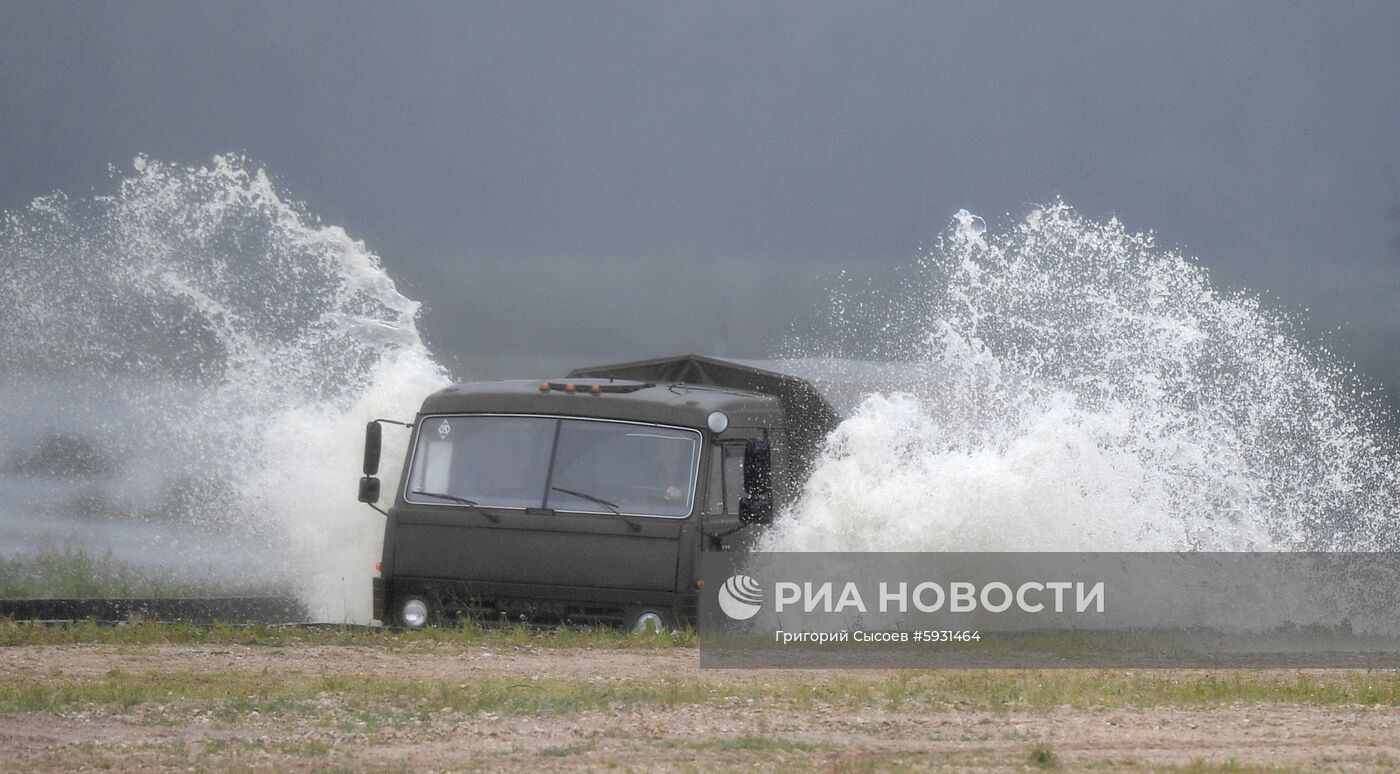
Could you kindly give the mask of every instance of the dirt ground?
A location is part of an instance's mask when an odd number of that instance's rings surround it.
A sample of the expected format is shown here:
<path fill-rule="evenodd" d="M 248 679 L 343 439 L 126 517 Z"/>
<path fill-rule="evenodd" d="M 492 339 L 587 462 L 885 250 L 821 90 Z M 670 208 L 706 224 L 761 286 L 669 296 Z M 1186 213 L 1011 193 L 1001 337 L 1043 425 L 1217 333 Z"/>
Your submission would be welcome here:
<path fill-rule="evenodd" d="M 1276 703 L 1132 708 L 966 709 L 955 704 L 894 710 L 834 702 L 800 709 L 755 701 L 725 706 L 688 702 L 539 714 L 465 713 L 447 707 L 375 725 L 354 720 L 331 691 L 286 711 L 214 712 L 243 697 L 219 697 L 218 702 L 189 700 L 175 694 L 159 701 L 124 701 L 120 695 L 54 710 L 10 711 L 0 714 L 0 766 L 9 771 L 90 770 L 403 770 L 537 769 L 710 770 L 871 770 L 1084 768 L 1218 770 L 1290 769 L 1393 770 L 1400 766 L 1400 707 Z M 196 681 L 244 676 L 273 682 L 314 676 L 469 681 L 507 676 L 621 684 L 667 676 L 688 684 L 830 680 L 833 673 L 699 670 L 695 650 L 541 650 L 525 652 L 486 648 L 420 652 L 365 647 L 143 646 L 80 645 L 0 647 L 0 679 L 7 683 L 80 684 L 119 675 Z M 880 680 L 886 673 L 868 671 L 839 674 L 845 680 Z"/>

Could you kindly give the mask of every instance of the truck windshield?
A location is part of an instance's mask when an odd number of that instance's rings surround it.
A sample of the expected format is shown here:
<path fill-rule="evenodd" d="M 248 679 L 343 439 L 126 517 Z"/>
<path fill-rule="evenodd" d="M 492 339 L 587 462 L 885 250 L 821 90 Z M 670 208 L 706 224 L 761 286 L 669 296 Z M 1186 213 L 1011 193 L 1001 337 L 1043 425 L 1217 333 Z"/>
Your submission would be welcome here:
<path fill-rule="evenodd" d="M 428 417 L 420 428 L 405 497 L 410 503 L 451 504 L 448 498 L 467 499 L 484 507 L 549 508 L 558 511 L 603 513 L 609 510 L 601 501 L 615 506 L 622 514 L 682 517 L 690 512 L 698 463 L 700 435 L 697 431 L 611 421 L 511 416 Z"/>

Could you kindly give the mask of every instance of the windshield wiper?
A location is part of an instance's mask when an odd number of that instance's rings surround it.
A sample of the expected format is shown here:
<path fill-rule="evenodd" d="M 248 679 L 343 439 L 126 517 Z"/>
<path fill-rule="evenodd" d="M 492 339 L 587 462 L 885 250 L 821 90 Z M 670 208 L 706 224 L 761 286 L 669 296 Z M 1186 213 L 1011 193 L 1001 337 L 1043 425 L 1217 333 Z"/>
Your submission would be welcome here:
<path fill-rule="evenodd" d="M 421 490 L 413 490 L 410 494 L 433 497 L 448 500 L 470 506 L 480 506 L 477 502 L 466 498 L 450 494 L 425 491 Z"/>
<path fill-rule="evenodd" d="M 412 490 L 411 494 L 438 498 L 447 500 L 464 505 L 474 507 L 480 509 L 480 504 L 473 500 L 466 498 L 450 494 L 433 492 L 418 490 Z M 501 517 L 483 510 L 478 510 L 493 523 L 499 523 Z"/>
<path fill-rule="evenodd" d="M 551 487 L 551 490 L 559 492 L 586 500 L 603 506 L 610 512 L 620 518 L 630 527 L 633 532 L 641 532 L 641 526 L 622 514 L 617 505 L 608 501 L 593 495 L 573 490 L 557 487 Z"/>

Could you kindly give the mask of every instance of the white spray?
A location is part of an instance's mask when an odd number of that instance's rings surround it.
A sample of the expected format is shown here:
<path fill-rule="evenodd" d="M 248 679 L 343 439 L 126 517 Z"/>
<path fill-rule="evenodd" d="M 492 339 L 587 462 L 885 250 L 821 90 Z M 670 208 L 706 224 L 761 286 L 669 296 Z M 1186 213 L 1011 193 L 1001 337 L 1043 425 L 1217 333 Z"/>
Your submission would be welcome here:
<path fill-rule="evenodd" d="M 187 521 L 202 523 L 211 537 L 198 546 L 183 538 L 172 550 L 214 553 L 231 550 L 218 534 L 261 537 L 243 563 L 248 573 L 283 579 L 297 589 L 317 621 L 367 620 L 370 580 L 382 533 L 382 517 L 354 500 L 363 427 L 370 418 L 410 418 L 424 396 L 449 381 L 423 345 L 416 324 L 419 305 L 400 294 L 374 254 L 339 227 L 322 225 L 277 191 L 264 172 L 238 157 L 219 156 L 208 166 L 180 168 L 141 158 L 113 195 L 73 201 L 61 194 L 38 199 L 24 210 L 7 214 L 0 242 L 0 354 L 14 374 L 49 374 L 81 384 L 80 394 L 53 397 L 71 403 L 73 422 L 126 456 L 169 475 L 142 483 L 152 489 L 183 481 Z M 401 433 L 386 432 L 384 473 L 393 478 L 405 444 Z M 119 418 L 111 407 L 119 403 L 128 408 Z"/>
<path fill-rule="evenodd" d="M 876 327 L 884 338 L 904 337 L 924 375 L 914 383 L 868 397 L 832 435 L 803 493 L 764 542 L 772 550 L 1387 550 L 1399 543 L 1400 455 L 1380 413 L 1348 367 L 1319 348 L 1307 345 L 1287 318 L 1267 312 L 1248 294 L 1219 294 L 1198 265 L 1113 221 L 1097 224 L 1058 204 L 1036 210 L 1002 236 L 987 235 L 984 221 L 962 210 L 898 297 L 878 303 L 895 323 Z M 896 350 L 900 342 L 882 341 L 876 349 Z M 811 343 L 795 354 L 812 355 Z"/>

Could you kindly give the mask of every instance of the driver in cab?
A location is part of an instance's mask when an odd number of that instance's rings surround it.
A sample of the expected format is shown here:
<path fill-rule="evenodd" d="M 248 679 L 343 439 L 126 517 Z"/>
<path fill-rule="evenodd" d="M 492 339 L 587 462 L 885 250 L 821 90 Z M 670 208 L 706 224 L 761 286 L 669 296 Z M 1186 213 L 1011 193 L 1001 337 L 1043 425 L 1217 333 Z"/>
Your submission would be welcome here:
<path fill-rule="evenodd" d="M 658 459 L 660 470 L 658 482 L 667 503 L 677 503 L 684 499 L 686 486 L 689 479 L 689 465 L 691 461 L 686 453 L 690 448 L 689 442 L 669 440 L 659 444 Z"/>

